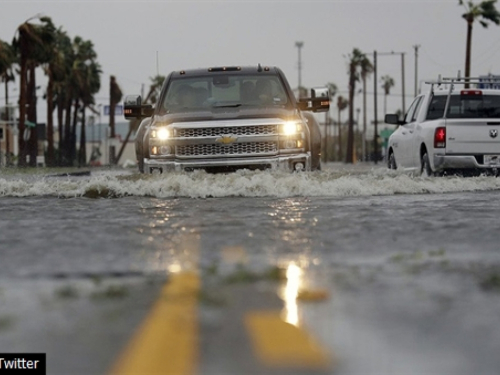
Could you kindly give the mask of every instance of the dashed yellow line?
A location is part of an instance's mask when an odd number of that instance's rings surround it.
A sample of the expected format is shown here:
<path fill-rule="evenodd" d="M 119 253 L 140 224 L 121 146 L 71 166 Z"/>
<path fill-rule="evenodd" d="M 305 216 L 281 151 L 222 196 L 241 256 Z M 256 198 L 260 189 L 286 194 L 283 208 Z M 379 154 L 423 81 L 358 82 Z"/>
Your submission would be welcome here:
<path fill-rule="evenodd" d="M 112 369 L 110 374 L 117 375 L 147 374 L 152 375 L 158 374 L 167 375 L 191 375 L 195 373 L 198 360 L 198 333 L 197 302 L 200 286 L 199 276 L 194 272 L 183 272 L 176 274 L 171 274 L 169 281 L 163 288 L 161 295 L 147 318 Z"/>
<path fill-rule="evenodd" d="M 245 324 L 248 332 L 252 340 L 254 351 L 262 363 L 268 366 L 273 367 L 304 368 L 313 369 L 326 369 L 333 363 L 325 350 L 304 330 L 296 326 L 282 320 L 279 312 L 267 312 L 254 312 L 248 313 L 245 317 Z"/>

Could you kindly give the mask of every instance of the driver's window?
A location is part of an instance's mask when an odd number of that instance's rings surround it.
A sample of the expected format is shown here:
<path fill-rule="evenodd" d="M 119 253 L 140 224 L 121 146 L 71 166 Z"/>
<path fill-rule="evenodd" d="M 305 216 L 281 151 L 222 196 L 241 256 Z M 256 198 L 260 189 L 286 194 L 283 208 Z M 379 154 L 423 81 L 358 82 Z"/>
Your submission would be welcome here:
<path fill-rule="evenodd" d="M 413 115 L 418 104 L 421 98 L 422 97 L 418 97 L 416 98 L 415 98 L 407 112 L 404 118 L 404 124 L 409 123 L 412 121 Z"/>
<path fill-rule="evenodd" d="M 417 117 L 423 102 L 423 98 L 422 96 L 418 98 L 418 101 L 411 119 L 411 122 L 415 122 L 417 119 Z"/>

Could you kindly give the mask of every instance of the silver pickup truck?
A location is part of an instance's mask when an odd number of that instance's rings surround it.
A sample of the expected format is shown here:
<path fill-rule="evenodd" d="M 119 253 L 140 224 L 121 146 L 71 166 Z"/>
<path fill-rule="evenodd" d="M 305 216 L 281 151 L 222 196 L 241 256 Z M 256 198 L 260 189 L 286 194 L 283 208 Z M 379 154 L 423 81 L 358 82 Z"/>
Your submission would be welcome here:
<path fill-rule="evenodd" d="M 139 169 L 142 173 L 156 173 L 200 169 L 217 172 L 241 169 L 280 169 L 294 171 L 320 169 L 321 137 L 319 126 L 311 112 L 321 112 L 329 110 L 329 96 L 327 88 L 311 88 L 311 96 L 297 101 L 282 71 L 276 67 L 264 67 L 259 65 L 247 67 L 217 67 L 202 69 L 174 71 L 165 79 L 156 107 L 143 104 L 139 95 L 126 96 L 124 103 L 124 111 L 126 119 L 142 119 L 136 135 L 135 145 Z"/>
<path fill-rule="evenodd" d="M 387 155 L 388 167 L 392 169 L 399 169 L 411 171 L 426 175 L 438 175 L 453 174 L 470 175 L 489 174 L 498 175 L 500 168 L 500 89 L 482 88 L 485 80 L 477 78 L 444 78 L 434 82 L 428 82 L 430 88 L 428 92 L 416 97 L 402 120 L 396 114 L 388 114 L 385 118 L 386 123 L 399 126 L 389 139 Z M 475 87 L 466 89 L 466 84 Z"/>

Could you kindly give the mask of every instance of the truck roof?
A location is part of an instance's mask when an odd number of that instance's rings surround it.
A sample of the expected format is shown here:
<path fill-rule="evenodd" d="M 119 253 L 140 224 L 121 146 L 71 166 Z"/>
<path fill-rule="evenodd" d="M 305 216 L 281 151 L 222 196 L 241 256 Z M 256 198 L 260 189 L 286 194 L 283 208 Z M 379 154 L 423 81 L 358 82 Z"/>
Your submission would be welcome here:
<path fill-rule="evenodd" d="M 174 77 L 187 76 L 193 77 L 196 76 L 217 75 L 217 74 L 221 75 L 229 73 L 234 74 L 243 74 L 241 75 L 260 73 L 258 74 L 269 75 L 267 74 L 275 75 L 279 69 L 274 66 L 261 66 L 260 64 L 253 66 L 222 66 L 202 68 L 179 70 L 173 71 L 172 74 Z"/>
<path fill-rule="evenodd" d="M 451 94 L 454 95 L 460 95 L 464 91 L 475 92 L 479 92 L 484 95 L 500 95 L 500 90 L 493 89 L 489 89 L 469 88 L 468 89 L 462 88 L 457 88 L 457 87 L 452 90 Z M 448 95 L 449 91 L 449 87 L 447 88 L 434 88 L 434 95 Z"/>

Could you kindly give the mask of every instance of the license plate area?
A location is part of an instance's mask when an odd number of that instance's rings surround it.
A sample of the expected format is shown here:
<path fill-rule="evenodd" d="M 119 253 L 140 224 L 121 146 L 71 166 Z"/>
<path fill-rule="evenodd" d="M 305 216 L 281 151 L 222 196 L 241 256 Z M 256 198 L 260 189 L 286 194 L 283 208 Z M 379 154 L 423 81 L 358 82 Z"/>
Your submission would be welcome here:
<path fill-rule="evenodd" d="M 485 165 L 496 166 L 500 166 L 500 155 L 484 155 L 484 163 Z"/>

